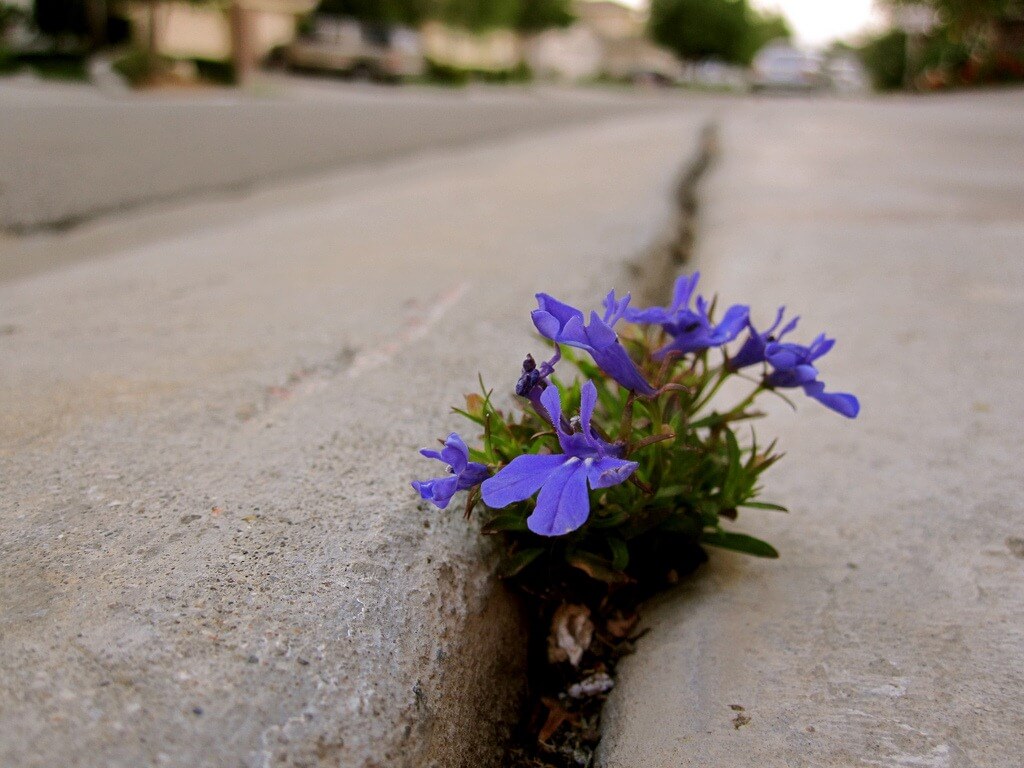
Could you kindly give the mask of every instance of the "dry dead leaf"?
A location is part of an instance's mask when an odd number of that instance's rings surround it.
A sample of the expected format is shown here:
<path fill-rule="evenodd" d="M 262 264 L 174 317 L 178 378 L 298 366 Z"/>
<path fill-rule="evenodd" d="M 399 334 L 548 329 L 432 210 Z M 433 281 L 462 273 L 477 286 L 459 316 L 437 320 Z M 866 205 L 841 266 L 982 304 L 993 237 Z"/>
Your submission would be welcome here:
<path fill-rule="evenodd" d="M 577 722 L 580 716 L 567 710 L 555 699 L 546 697 L 541 700 L 548 709 L 548 714 L 544 724 L 538 735 L 538 740 L 542 742 L 547 742 L 565 722 Z"/>
<path fill-rule="evenodd" d="M 551 629 L 548 640 L 548 658 L 550 663 L 569 662 L 575 667 L 579 665 L 581 659 L 593 639 L 594 626 L 590 618 L 590 610 L 585 606 L 569 604 L 563 604 L 556 611 L 552 619 Z"/>
<path fill-rule="evenodd" d="M 640 617 L 638 613 L 634 613 L 627 616 L 619 614 L 606 622 L 606 628 L 609 634 L 618 639 L 627 638 L 638 623 Z"/>

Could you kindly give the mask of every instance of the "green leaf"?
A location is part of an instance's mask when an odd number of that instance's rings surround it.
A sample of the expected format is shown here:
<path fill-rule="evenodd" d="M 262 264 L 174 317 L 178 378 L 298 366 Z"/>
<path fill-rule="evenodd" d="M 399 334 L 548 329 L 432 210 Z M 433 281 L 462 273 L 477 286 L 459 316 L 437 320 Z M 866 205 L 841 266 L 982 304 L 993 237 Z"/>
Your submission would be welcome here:
<path fill-rule="evenodd" d="M 629 513 L 624 510 L 620 509 L 602 517 L 594 516 L 589 522 L 589 527 L 599 529 L 616 527 L 627 521 L 629 517 Z"/>
<path fill-rule="evenodd" d="M 460 415 L 477 424 L 482 426 L 484 423 L 484 419 L 482 415 L 475 415 L 465 410 L 459 408 L 453 407 L 452 410 L 455 413 Z"/>
<path fill-rule="evenodd" d="M 522 515 L 510 512 L 499 514 L 487 521 L 482 527 L 482 533 L 488 535 L 504 531 L 527 531 L 526 518 Z"/>
<path fill-rule="evenodd" d="M 684 494 L 690 489 L 688 487 L 680 485 L 675 485 L 671 486 L 666 486 L 659 488 L 654 497 L 655 501 L 663 500 Z"/>
<path fill-rule="evenodd" d="M 591 552 L 577 550 L 566 554 L 566 560 L 568 564 L 582 571 L 592 578 L 607 583 L 624 583 L 630 581 L 629 577 L 620 571 L 614 569 L 611 563 L 603 558 Z"/>
<path fill-rule="evenodd" d="M 629 550 L 626 541 L 616 536 L 608 536 L 607 543 L 612 555 L 612 568 L 617 571 L 624 571 L 629 563 Z"/>
<path fill-rule="evenodd" d="M 785 512 L 789 512 L 788 508 L 774 503 L 754 501 L 746 501 L 739 505 L 739 506 L 752 508 Z"/>
<path fill-rule="evenodd" d="M 669 518 L 657 528 L 663 532 L 692 534 L 698 532 L 701 526 L 700 521 L 689 516 L 681 515 L 677 515 Z"/>
<path fill-rule="evenodd" d="M 723 531 L 704 532 L 701 539 L 702 543 L 721 548 L 765 558 L 779 558 L 779 553 L 768 543 L 746 534 Z"/>
<path fill-rule="evenodd" d="M 509 578 L 518 574 L 542 554 L 544 553 L 544 549 L 538 547 L 521 550 L 504 558 L 499 564 L 497 571 L 498 578 Z"/>

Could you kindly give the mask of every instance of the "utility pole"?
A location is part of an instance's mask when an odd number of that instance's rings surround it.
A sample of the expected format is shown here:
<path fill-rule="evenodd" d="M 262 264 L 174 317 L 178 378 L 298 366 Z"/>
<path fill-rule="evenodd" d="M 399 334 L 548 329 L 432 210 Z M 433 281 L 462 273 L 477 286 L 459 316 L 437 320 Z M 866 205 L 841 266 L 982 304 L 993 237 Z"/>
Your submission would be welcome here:
<path fill-rule="evenodd" d="M 254 43 L 253 16 L 252 11 L 243 0 L 232 0 L 229 12 L 232 54 L 232 61 L 236 84 L 244 84 L 251 76 L 256 66 L 256 55 Z"/>

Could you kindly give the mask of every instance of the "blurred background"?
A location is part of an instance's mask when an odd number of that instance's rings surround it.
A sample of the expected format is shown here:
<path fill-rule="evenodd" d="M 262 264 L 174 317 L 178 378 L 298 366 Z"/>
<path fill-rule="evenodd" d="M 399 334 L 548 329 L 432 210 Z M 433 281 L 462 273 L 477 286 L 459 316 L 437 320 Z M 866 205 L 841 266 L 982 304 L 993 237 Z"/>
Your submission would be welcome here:
<path fill-rule="evenodd" d="M 578 83 L 625 83 L 735 90 L 781 88 L 859 92 L 869 88 L 926 90 L 1024 79 L 1024 3 L 1014 0 L 837 0 L 828 3 L 805 0 L 523 0 L 0 0 L 0 73 L 140 88 L 197 87 L 246 82 L 263 71 L 287 71 L 379 82 L 458 85 L 473 81 L 519 83 L 533 80 Z"/>
<path fill-rule="evenodd" d="M 486 568 L 460 515 L 425 513 L 407 483 L 424 471 L 413 451 L 457 425 L 447 408 L 481 377 L 500 394 L 511 390 L 526 352 L 541 353 L 527 314 L 539 289 L 589 309 L 612 287 L 663 296 L 675 270 L 701 268 L 705 290 L 752 305 L 765 325 L 781 302 L 802 315 L 803 342 L 822 329 L 842 341 L 827 362 L 830 388 L 857 393 L 865 410 L 851 430 L 813 404 L 771 423 L 793 456 L 770 496 L 801 512 L 748 530 L 780 546 L 784 564 L 741 576 L 754 591 L 707 613 L 726 617 L 681 660 L 651 666 L 662 687 L 731 697 L 680 705 L 667 724 L 641 710 L 622 720 L 682 739 L 678 753 L 608 764 L 670 766 L 705 735 L 723 750 L 755 743 L 777 761 L 709 752 L 704 765 L 1020 765 L 1021 632 L 1024 538 L 1019 489 L 1020 339 L 1024 324 L 1024 0 L 137 0 L 0 0 L 0 681 L 0 765 L 431 765 L 393 760 L 425 733 L 452 745 L 480 743 L 478 721 L 498 689 L 484 671 L 502 660 L 488 639 L 504 632 L 481 607 Z M 761 692 L 732 698 L 739 668 L 766 672 Z M 754 702 L 753 726 L 738 731 L 733 704 Z M 692 666 L 696 668 L 683 686 L 663 670 Z M 705 170 L 696 195 L 678 191 Z"/>

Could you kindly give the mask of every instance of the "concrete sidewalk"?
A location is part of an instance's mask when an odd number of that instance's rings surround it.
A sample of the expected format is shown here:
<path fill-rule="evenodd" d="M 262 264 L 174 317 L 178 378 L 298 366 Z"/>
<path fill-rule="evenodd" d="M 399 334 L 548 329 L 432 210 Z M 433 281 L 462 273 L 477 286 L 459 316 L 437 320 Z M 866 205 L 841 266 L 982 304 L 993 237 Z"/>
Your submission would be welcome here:
<path fill-rule="evenodd" d="M 418 502 L 408 483 L 438 470 L 415 452 L 460 424 L 448 411 L 482 374 L 500 393 L 512 388 L 524 352 L 536 351 L 528 316 L 537 289 L 594 304 L 670 217 L 672 184 L 708 115 L 704 109 L 628 118 L 393 164 L 348 183 L 346 176 L 282 198 L 263 197 L 213 226 L 139 243 L 130 218 L 102 224 L 104 242 L 117 243 L 119 230 L 133 246 L 69 267 L 0 285 L 0 563 L 0 764 L 23 766 L 461 766 L 494 764 L 497 739 L 507 726 L 524 651 L 516 615 L 494 584 L 480 539 L 455 508 L 443 514 Z M 97 237 L 92 226 L 38 242 L 73 252 Z M 196 211 L 187 207 L 175 214 L 188 224 Z"/>
<path fill-rule="evenodd" d="M 1013 768 L 1020 766 L 1024 713 L 1024 510 L 1021 483 L 1024 351 L 1024 93 L 1001 93 L 856 104 L 767 102 L 728 114 L 722 125 L 723 160 L 705 187 L 701 252 L 705 286 L 729 301 L 750 302 L 763 324 L 782 302 L 802 317 L 803 340 L 825 329 L 840 341 L 821 366 L 830 388 L 856 392 L 864 404 L 861 418 L 851 424 L 805 399 L 796 415 L 775 406 L 757 436 L 778 434 L 787 456 L 766 478 L 766 497 L 790 506 L 792 513 L 744 512 L 737 527 L 773 542 L 782 560 L 766 562 L 716 552 L 699 577 L 644 611 L 651 632 L 620 668 L 621 677 L 607 709 L 601 763 L 606 768 L 709 766 L 901 766 Z"/>

